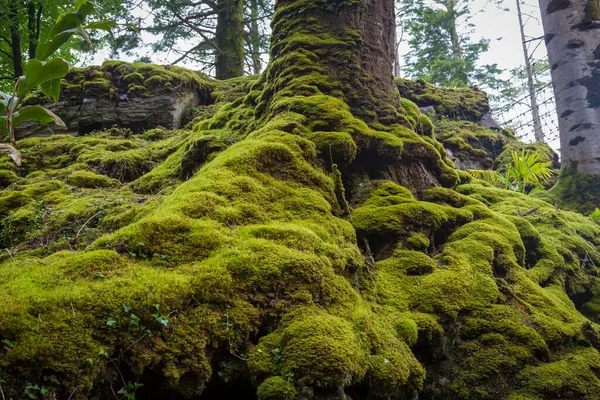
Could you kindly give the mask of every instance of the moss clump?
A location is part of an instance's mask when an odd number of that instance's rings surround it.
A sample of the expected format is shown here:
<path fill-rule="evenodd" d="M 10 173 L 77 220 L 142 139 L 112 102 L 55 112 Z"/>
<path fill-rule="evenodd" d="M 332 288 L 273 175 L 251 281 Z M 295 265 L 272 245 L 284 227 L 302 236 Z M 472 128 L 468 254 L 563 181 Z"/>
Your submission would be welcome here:
<path fill-rule="evenodd" d="M 421 79 L 413 81 L 396 77 L 395 81 L 401 96 L 415 103 L 419 107 L 433 107 L 437 115 L 446 117 L 451 119 L 464 120 L 476 122 L 480 121 L 483 116 L 490 111 L 488 101 L 487 95 L 483 92 L 475 88 L 440 88 L 430 84 Z"/>
<path fill-rule="evenodd" d="M 201 98 L 206 99 L 210 98 L 210 92 L 214 85 L 205 75 L 175 66 L 160 66 L 138 62 L 134 63 L 128 63 L 120 61 L 106 61 L 100 66 L 95 66 L 84 68 L 73 68 L 62 81 L 62 92 L 64 97 L 70 100 L 76 100 L 87 97 L 108 99 L 117 98 L 125 94 L 131 97 L 149 97 L 190 92 L 196 92 Z"/>
<path fill-rule="evenodd" d="M 258 388 L 257 393 L 259 400 L 280 400 L 293 399 L 296 395 L 296 391 L 293 385 L 291 384 L 282 377 L 278 376 L 267 378 Z"/>
<path fill-rule="evenodd" d="M 82 188 L 104 188 L 114 186 L 119 182 L 104 175 L 100 175 L 90 171 L 76 171 L 67 176 L 67 182 L 71 185 L 76 186 Z"/>
<path fill-rule="evenodd" d="M 600 177 L 578 173 L 571 168 L 562 168 L 557 183 L 551 189 L 546 192 L 537 193 L 536 196 L 563 208 L 579 212 L 587 215 L 593 212 L 600 202 Z"/>

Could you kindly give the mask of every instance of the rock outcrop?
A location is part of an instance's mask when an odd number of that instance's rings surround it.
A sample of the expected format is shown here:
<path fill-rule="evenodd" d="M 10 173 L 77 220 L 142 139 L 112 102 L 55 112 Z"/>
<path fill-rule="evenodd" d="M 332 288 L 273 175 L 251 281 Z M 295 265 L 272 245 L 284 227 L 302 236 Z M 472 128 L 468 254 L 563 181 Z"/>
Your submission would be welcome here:
<path fill-rule="evenodd" d="M 158 127 L 169 129 L 179 129 L 193 107 L 212 104 L 211 91 L 215 85 L 204 75 L 177 67 L 169 66 L 165 67 L 141 63 L 128 63 L 117 61 L 107 61 L 101 67 L 75 68 L 62 81 L 62 94 L 63 100 L 56 104 L 45 105 L 66 122 L 67 130 L 61 130 L 51 125 L 40 125 L 33 122 L 25 123 L 16 130 L 16 137 L 48 136 L 57 133 L 67 133 L 73 135 L 85 134 L 95 131 L 114 127 L 127 128 L 136 133 Z M 40 102 L 41 98 L 35 97 L 28 99 L 29 103 Z"/>

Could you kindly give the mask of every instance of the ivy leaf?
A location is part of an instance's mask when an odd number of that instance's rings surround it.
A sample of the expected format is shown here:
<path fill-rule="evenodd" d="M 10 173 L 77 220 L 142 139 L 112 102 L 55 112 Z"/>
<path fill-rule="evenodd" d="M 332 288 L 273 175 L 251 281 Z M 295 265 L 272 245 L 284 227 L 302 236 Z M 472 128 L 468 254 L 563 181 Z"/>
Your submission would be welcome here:
<path fill-rule="evenodd" d="M 0 342 L 6 345 L 6 346 L 10 348 L 14 348 L 14 343 L 11 341 L 7 339 L 5 339 Z"/>
<path fill-rule="evenodd" d="M 126 313 L 131 312 L 129 311 L 133 308 L 132 307 L 126 304 L 122 304 L 122 306 L 123 308 Z"/>
<path fill-rule="evenodd" d="M 113 316 L 109 316 L 106 322 L 106 325 L 112 327 L 116 324 L 117 321 L 116 320 L 111 317 Z"/>

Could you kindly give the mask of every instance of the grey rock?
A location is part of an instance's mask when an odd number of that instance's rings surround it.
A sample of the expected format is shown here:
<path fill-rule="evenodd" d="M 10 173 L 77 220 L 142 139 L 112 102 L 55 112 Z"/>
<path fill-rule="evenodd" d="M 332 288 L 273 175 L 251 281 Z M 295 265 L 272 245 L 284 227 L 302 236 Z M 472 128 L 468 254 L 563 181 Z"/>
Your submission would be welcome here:
<path fill-rule="evenodd" d="M 160 126 L 169 129 L 177 129 L 181 127 L 185 109 L 200 105 L 201 100 L 196 92 L 192 92 L 176 96 L 159 96 L 148 98 L 129 98 L 125 95 L 121 96 L 116 100 L 89 98 L 82 99 L 80 103 L 62 102 L 45 106 L 63 120 L 67 126 L 66 131 L 52 124 L 40 126 L 37 122 L 27 122 L 18 127 L 15 132 L 17 139 L 35 136 L 47 136 L 58 133 L 76 135 L 85 134 L 95 130 L 110 128 L 114 126 L 122 128 L 128 128 L 137 133 Z"/>

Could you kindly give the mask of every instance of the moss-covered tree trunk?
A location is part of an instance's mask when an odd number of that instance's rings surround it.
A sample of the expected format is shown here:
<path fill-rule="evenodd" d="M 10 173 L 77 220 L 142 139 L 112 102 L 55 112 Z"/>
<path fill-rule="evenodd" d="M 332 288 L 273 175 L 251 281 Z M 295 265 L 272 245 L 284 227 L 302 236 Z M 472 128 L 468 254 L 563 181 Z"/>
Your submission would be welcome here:
<path fill-rule="evenodd" d="M 315 63 L 320 65 L 354 112 L 368 122 L 380 122 L 387 123 L 399 121 L 399 101 L 393 81 L 395 20 L 393 0 L 371 1 L 340 0 L 336 1 L 302 1 L 282 0 L 277 2 L 275 15 L 272 23 L 273 29 L 271 57 L 274 61 L 272 69 L 281 70 L 280 64 L 277 60 L 297 51 L 299 46 L 308 51 L 314 51 L 318 58 Z M 278 79 L 277 74 L 269 74 L 270 79 Z M 296 59 L 290 59 L 289 63 L 294 63 Z"/>
<path fill-rule="evenodd" d="M 227 79 L 242 76 L 244 72 L 244 40 L 243 17 L 244 4 L 243 0 L 218 0 L 217 5 L 217 21 L 216 34 L 215 38 L 217 47 L 216 52 L 215 66 L 217 79 Z"/>
<path fill-rule="evenodd" d="M 600 6 L 598 0 L 540 0 L 540 5 L 551 72 L 559 124 L 563 178 L 554 192 L 561 192 L 557 199 L 560 204 L 569 204 L 576 209 L 578 203 L 587 203 L 600 201 L 600 127 Z M 566 184 L 568 189 L 563 190 Z"/>

